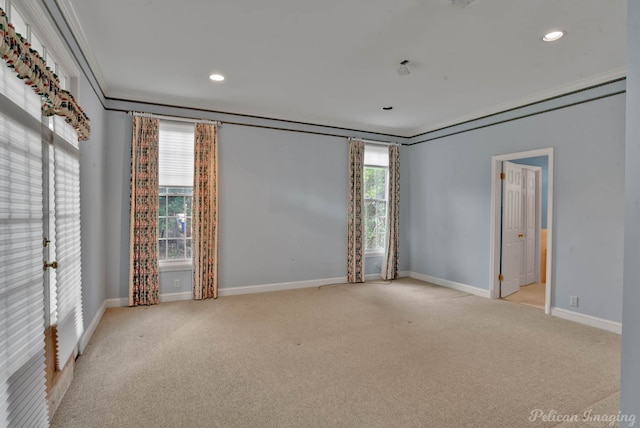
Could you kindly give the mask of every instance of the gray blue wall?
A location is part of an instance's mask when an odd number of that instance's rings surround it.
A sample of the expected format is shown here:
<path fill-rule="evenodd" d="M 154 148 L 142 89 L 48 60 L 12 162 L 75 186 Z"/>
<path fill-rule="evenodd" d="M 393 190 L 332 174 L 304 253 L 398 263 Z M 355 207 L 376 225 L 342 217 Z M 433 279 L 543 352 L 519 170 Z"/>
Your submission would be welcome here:
<path fill-rule="evenodd" d="M 105 299 L 105 285 L 106 267 L 104 261 L 106 256 L 105 239 L 105 222 L 106 216 L 103 195 L 104 173 L 110 166 L 104 162 L 105 146 L 105 112 L 98 98 L 83 76 L 79 82 L 80 86 L 78 101 L 91 120 L 91 135 L 89 141 L 80 142 L 81 241 L 82 249 L 82 292 L 84 327 L 88 327 L 98 312 Z"/>
<path fill-rule="evenodd" d="M 346 276 L 347 186 L 348 147 L 346 138 L 227 124 L 219 127 L 219 288 L 225 288 L 341 277 Z M 128 264 L 128 226 L 131 117 L 124 113 L 109 111 L 106 115 L 109 149 L 105 155 L 105 163 L 109 165 L 105 185 L 105 200 L 107 240 L 107 298 L 127 298 Z M 162 293 L 191 291 L 191 271 L 162 271 L 160 285 Z M 400 269 L 408 269 L 407 216 L 402 214 Z M 379 273 L 380 258 L 367 258 L 366 273 Z M 403 168 L 401 175 L 401 195 L 408 195 L 408 176 Z M 179 279 L 180 287 L 174 288 L 174 279 Z"/>
<path fill-rule="evenodd" d="M 633 414 L 640 420 L 640 309 L 640 219 L 640 141 L 640 2 L 631 0 L 628 4 L 628 40 L 627 49 L 628 53 L 627 74 L 626 136 L 625 173 L 625 200 L 626 204 L 625 215 L 623 318 L 622 350 L 621 361 L 622 365 L 621 382 L 621 412 L 627 415 Z M 620 427 L 633 425 L 620 423 Z"/>
<path fill-rule="evenodd" d="M 410 271 L 489 290 L 490 239 L 491 156 L 551 147 L 555 150 L 554 214 L 553 259 L 553 279 L 552 306 L 568 309 L 617 322 L 621 322 L 622 286 L 623 217 L 624 191 L 623 187 L 625 95 L 615 95 L 610 97 L 437 139 L 408 147 L 410 183 L 409 203 L 410 257 Z M 577 309 L 568 305 L 570 295 L 580 296 L 580 305 Z"/>

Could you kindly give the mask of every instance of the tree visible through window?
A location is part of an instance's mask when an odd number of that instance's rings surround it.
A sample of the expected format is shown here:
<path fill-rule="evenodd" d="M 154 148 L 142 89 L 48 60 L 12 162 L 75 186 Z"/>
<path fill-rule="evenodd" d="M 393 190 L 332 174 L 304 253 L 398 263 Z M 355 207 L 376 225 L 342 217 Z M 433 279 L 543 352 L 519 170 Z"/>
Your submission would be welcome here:
<path fill-rule="evenodd" d="M 376 252 L 383 251 L 385 246 L 386 232 L 387 204 L 387 176 L 388 168 L 379 166 L 364 166 L 364 173 L 365 225 L 365 233 L 366 243 L 365 250 L 371 252 Z"/>

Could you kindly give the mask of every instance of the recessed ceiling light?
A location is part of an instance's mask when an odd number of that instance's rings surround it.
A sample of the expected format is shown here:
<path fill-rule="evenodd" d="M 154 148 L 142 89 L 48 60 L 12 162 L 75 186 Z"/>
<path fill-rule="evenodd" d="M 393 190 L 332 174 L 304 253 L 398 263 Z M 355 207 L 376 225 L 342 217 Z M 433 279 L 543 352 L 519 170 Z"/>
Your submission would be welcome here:
<path fill-rule="evenodd" d="M 566 33 L 567 32 L 561 31 L 552 31 L 543 36 L 542 40 L 546 42 L 552 42 L 558 40 L 563 37 Z"/>
<path fill-rule="evenodd" d="M 223 75 L 219 74 L 211 74 L 209 77 L 210 80 L 215 81 L 217 82 L 222 81 L 225 79 Z"/>
<path fill-rule="evenodd" d="M 389 111 L 387 110 L 391 110 L 394 108 L 391 106 L 386 106 L 382 107 L 382 110 Z"/>

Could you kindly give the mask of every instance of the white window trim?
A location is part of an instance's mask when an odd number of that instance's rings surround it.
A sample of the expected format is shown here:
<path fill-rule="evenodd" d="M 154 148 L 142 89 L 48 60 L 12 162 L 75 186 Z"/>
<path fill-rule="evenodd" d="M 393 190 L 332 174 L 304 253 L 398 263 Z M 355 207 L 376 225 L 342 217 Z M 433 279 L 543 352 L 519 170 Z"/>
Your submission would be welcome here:
<path fill-rule="evenodd" d="M 178 261 L 159 261 L 159 272 L 164 272 L 185 271 L 191 271 L 193 267 L 192 260 L 182 260 Z"/>

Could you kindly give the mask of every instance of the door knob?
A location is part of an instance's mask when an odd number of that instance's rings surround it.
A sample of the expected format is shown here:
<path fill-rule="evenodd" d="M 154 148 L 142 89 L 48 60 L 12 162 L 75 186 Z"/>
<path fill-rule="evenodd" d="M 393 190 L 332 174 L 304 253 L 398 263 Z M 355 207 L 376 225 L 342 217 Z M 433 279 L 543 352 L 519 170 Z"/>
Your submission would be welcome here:
<path fill-rule="evenodd" d="M 48 268 L 58 269 L 57 268 L 58 266 L 57 261 L 52 261 L 54 262 L 49 263 L 45 261 L 44 263 L 43 270 L 45 270 Z"/>
<path fill-rule="evenodd" d="M 524 237 L 524 234 L 520 233 L 521 234 L 518 234 L 519 239 L 520 238 Z"/>

